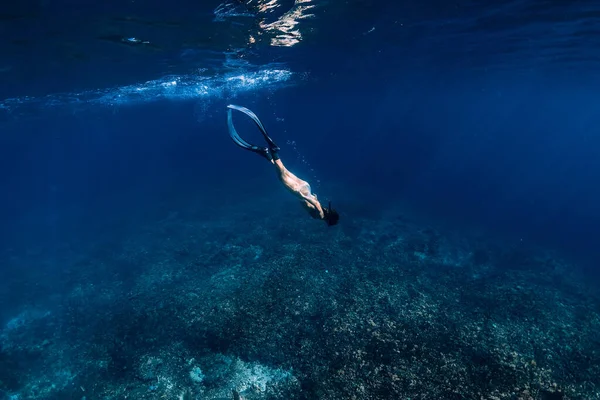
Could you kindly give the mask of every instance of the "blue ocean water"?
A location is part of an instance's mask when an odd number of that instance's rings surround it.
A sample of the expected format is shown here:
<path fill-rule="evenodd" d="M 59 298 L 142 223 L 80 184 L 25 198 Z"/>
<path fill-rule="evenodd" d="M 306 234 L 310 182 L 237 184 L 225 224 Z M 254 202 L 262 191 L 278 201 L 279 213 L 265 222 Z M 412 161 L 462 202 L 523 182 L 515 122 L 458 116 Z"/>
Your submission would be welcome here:
<path fill-rule="evenodd" d="M 423 1 L 241 0 L 160 2 L 145 0 L 90 2 L 28 0 L 0 7 L 0 219 L 0 399 L 236 399 L 409 399 L 600 399 L 600 323 L 598 227 L 600 220 L 600 159 L 597 90 L 600 5 L 590 1 Z M 227 133 L 227 105 L 244 106 L 256 113 L 279 148 L 281 160 L 291 172 L 308 182 L 324 207 L 330 202 L 341 218 L 334 227 L 312 218 L 278 180 L 275 167 L 260 156 L 236 146 Z M 236 111 L 236 128 L 245 141 L 265 147 L 263 137 L 249 118 Z"/>

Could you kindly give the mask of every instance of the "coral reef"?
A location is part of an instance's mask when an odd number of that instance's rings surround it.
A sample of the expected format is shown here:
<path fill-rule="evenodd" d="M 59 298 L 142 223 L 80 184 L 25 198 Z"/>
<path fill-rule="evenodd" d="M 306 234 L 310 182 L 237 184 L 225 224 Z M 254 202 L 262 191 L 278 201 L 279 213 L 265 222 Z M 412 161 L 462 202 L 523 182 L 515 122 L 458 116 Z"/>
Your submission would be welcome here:
<path fill-rule="evenodd" d="M 38 289 L 49 296 L 13 308 L 0 333 L 0 392 L 7 398 L 38 399 L 92 398 L 97 399 L 378 399 L 385 398 L 503 400 L 600 399 L 600 309 L 597 294 L 577 275 L 575 267 L 546 250 L 427 227 L 398 210 L 389 210 L 385 217 L 353 215 L 334 228 L 322 226 L 287 208 L 289 204 L 265 207 L 269 199 L 257 199 L 250 203 L 222 205 L 220 212 L 201 212 L 192 203 L 177 206 L 177 212 L 140 212 L 125 231 L 66 246 L 61 259 L 65 268 Z M 5 263 L 37 265 L 49 256 L 42 248 L 23 257 L 5 257 Z M 50 295 L 59 281 L 61 291 Z"/>

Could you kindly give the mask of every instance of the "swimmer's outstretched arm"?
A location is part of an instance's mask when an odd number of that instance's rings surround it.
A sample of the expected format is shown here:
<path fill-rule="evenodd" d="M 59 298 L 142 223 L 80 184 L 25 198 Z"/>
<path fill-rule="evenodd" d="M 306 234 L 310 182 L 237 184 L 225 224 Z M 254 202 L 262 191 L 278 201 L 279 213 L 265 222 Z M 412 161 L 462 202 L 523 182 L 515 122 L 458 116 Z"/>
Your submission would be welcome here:
<path fill-rule="evenodd" d="M 288 170 L 280 159 L 272 161 L 277 170 L 278 176 L 281 181 L 286 187 L 289 190 L 301 199 L 307 208 L 316 210 L 321 219 L 324 217 L 324 212 L 316 194 L 311 193 L 310 185 L 306 182 L 300 179 Z"/>

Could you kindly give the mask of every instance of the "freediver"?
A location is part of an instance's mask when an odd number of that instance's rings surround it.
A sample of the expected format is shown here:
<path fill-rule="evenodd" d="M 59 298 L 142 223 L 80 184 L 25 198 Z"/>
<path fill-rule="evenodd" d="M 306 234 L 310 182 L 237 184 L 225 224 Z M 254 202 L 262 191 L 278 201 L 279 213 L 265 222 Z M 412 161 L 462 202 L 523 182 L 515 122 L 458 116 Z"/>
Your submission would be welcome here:
<path fill-rule="evenodd" d="M 250 110 L 244 107 L 235 105 L 228 105 L 228 124 L 229 134 L 234 143 L 240 147 L 259 154 L 264 157 L 275 166 L 279 178 L 286 188 L 299 199 L 312 218 L 323 220 L 330 226 L 336 225 L 339 219 L 339 215 L 337 211 L 331 208 L 331 202 L 329 202 L 328 207 L 324 208 L 319 201 L 316 194 L 312 193 L 310 185 L 306 181 L 302 180 L 286 169 L 279 157 L 278 153 L 280 149 L 268 135 L 263 125 L 257 116 Z M 267 143 L 267 147 L 260 147 L 247 142 L 239 136 L 233 124 L 232 110 L 237 110 L 249 116 L 255 123 L 265 139 Z"/>

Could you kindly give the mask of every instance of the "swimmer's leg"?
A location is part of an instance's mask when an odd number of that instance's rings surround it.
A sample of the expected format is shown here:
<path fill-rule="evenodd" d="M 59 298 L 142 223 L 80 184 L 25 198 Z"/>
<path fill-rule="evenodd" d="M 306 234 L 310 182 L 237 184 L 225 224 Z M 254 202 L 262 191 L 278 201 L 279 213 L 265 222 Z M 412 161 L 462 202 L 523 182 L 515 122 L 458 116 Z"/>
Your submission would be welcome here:
<path fill-rule="evenodd" d="M 257 116 L 250 110 L 244 107 L 233 105 L 228 105 L 228 121 L 229 133 L 235 143 L 244 148 L 263 154 L 265 149 L 270 156 L 266 159 L 279 159 L 277 153 L 281 150 L 268 135 L 263 125 Z M 232 119 L 232 109 L 242 112 L 250 117 L 255 123 L 261 132 L 267 142 L 268 146 L 267 148 L 260 148 L 245 141 L 240 137 L 234 127 Z"/>

